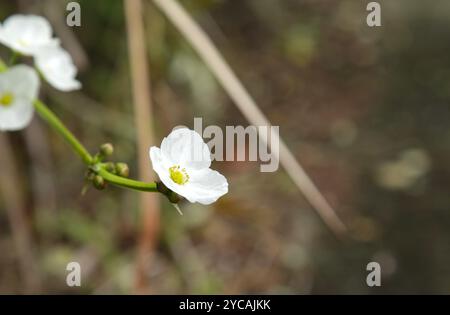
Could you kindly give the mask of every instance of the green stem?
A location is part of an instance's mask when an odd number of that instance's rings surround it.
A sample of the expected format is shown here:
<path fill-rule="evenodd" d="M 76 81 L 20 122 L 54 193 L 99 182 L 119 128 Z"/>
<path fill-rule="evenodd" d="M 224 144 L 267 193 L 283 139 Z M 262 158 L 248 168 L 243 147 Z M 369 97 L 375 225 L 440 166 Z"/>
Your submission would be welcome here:
<path fill-rule="evenodd" d="M 89 165 L 93 163 L 93 158 L 85 148 L 78 140 L 65 126 L 57 116 L 41 101 L 37 99 L 34 102 L 35 109 L 43 119 L 69 143 L 77 154 L 81 157 L 85 164 Z"/>
<path fill-rule="evenodd" d="M 101 166 L 97 165 L 98 166 L 94 166 L 93 170 L 107 181 L 112 184 L 123 187 L 135 190 L 143 191 L 148 192 L 158 192 L 157 188 L 156 183 L 152 182 L 153 183 L 147 183 L 126 178 L 115 175 L 109 172 Z"/>

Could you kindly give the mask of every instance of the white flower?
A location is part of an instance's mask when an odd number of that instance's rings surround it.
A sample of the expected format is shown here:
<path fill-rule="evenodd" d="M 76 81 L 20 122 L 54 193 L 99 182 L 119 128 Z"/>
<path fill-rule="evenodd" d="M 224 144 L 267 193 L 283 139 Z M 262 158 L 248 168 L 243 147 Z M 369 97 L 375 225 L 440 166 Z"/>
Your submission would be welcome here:
<path fill-rule="evenodd" d="M 18 65 L 4 72 L 0 73 L 0 130 L 17 130 L 25 128 L 30 122 L 34 112 L 33 101 L 38 95 L 39 86 L 40 84 L 38 76 L 35 70 L 25 65 Z"/>
<path fill-rule="evenodd" d="M 36 65 L 39 69 L 46 80 L 55 88 L 62 91 L 73 91 L 81 88 L 81 83 L 75 79 L 77 74 L 77 70 L 69 53 L 60 47 L 59 39 L 52 37 L 52 29 L 50 23 L 43 17 L 32 15 L 13 15 L 6 19 L 3 25 L 0 25 L 0 42 L 14 50 L 22 54 L 34 57 Z"/>
<path fill-rule="evenodd" d="M 15 51 L 27 56 L 36 54 L 37 52 L 46 47 L 58 46 L 59 40 L 55 38 L 52 38 L 52 29 L 50 23 L 43 17 L 32 15 L 12 15 L 4 21 L 3 25 L 0 26 L 0 42 Z"/>
<path fill-rule="evenodd" d="M 55 88 L 62 91 L 71 91 L 81 89 L 81 83 L 75 79 L 77 73 L 77 69 L 69 53 L 59 46 L 50 47 L 40 50 L 35 56 L 36 67 L 39 69 L 46 80 Z"/>
<path fill-rule="evenodd" d="M 194 131 L 186 128 L 173 130 L 168 137 L 164 138 L 161 144 L 161 148 L 153 147 L 150 148 L 150 158 L 153 164 L 153 168 L 165 186 L 176 193 L 184 197 L 191 202 L 196 202 L 207 205 L 217 201 L 217 199 L 228 192 L 228 184 L 226 178 L 216 171 L 210 169 L 211 161 L 210 152 L 208 147 L 203 141 L 200 135 Z"/>

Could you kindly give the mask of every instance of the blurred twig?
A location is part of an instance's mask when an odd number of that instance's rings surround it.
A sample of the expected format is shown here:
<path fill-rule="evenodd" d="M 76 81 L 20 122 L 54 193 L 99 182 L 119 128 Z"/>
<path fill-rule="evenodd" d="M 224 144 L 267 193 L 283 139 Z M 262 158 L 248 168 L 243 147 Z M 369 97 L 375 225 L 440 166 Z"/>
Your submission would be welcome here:
<path fill-rule="evenodd" d="M 16 247 L 18 264 L 20 273 L 23 278 L 25 293 L 38 293 L 41 288 L 41 283 L 38 271 L 36 267 L 37 261 L 34 255 L 34 247 L 30 230 L 27 220 L 25 211 L 26 207 L 25 202 L 25 197 L 19 181 L 19 173 L 11 146 L 5 134 L 0 133 L 0 146 L 1 150 L 0 157 L 0 165 L 2 165 L 2 170 L 0 173 L 0 192 L 4 197 L 5 206 L 12 232 L 13 239 Z"/>
<path fill-rule="evenodd" d="M 268 120 L 221 55 L 211 40 L 207 35 L 190 16 L 183 7 L 178 4 L 176 0 L 152 0 L 155 4 L 177 28 L 182 33 L 208 66 L 217 79 L 249 122 L 257 126 L 271 126 Z M 281 163 L 291 178 L 310 203 L 316 210 L 325 223 L 337 236 L 341 236 L 346 232 L 346 228 L 334 211 L 298 162 L 283 140 L 279 138 L 280 149 L 278 153 L 275 148 L 271 148 L 273 153 L 278 155 Z M 263 132 L 258 135 L 264 143 L 269 143 L 267 135 Z M 279 136 L 272 133 L 271 138 Z"/>
<path fill-rule="evenodd" d="M 124 0 L 127 29 L 129 57 L 131 72 L 133 93 L 135 121 L 137 133 L 139 171 L 141 180 L 146 181 L 152 181 L 153 177 L 148 155 L 148 151 L 153 141 L 152 124 L 151 115 L 152 109 L 150 89 L 150 77 L 145 45 L 145 38 L 142 11 L 142 4 L 141 0 Z M 142 193 L 140 196 L 140 205 L 142 213 L 142 231 L 139 239 L 136 272 L 136 280 L 135 287 L 138 293 L 149 293 L 149 288 L 147 272 L 150 259 L 157 241 L 159 229 L 159 211 L 157 202 L 157 198 L 154 194 Z"/>

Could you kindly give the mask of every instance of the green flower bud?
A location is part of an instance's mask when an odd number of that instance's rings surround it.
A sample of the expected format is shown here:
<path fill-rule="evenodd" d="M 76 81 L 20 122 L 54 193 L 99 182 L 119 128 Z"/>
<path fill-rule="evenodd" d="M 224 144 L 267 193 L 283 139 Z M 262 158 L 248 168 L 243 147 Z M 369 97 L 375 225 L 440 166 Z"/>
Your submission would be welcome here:
<path fill-rule="evenodd" d="M 100 154 L 106 157 L 112 155 L 114 151 L 114 148 L 112 144 L 110 143 L 105 143 L 100 146 Z"/>
<path fill-rule="evenodd" d="M 95 176 L 95 173 L 90 170 L 88 170 L 85 174 L 85 179 L 89 181 L 93 181 Z"/>
<path fill-rule="evenodd" d="M 95 176 L 93 180 L 93 184 L 96 189 L 101 190 L 105 189 L 106 187 L 106 183 L 102 176 L 96 175 Z"/>
<path fill-rule="evenodd" d="M 117 175 L 123 177 L 128 177 L 129 175 L 129 168 L 127 164 L 125 163 L 117 163 L 115 168 L 116 172 Z"/>
<path fill-rule="evenodd" d="M 113 173 L 117 172 L 116 171 L 115 164 L 112 162 L 108 162 L 106 163 L 105 164 L 105 168 L 108 172 Z"/>

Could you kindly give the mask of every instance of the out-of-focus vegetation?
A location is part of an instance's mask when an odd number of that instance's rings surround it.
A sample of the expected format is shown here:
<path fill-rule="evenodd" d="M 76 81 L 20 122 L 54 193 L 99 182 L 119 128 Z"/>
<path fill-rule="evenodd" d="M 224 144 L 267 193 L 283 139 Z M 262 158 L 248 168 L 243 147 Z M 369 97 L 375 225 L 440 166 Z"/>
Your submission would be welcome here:
<path fill-rule="evenodd" d="M 383 27 L 370 29 L 366 24 L 366 1 L 268 0 L 215 1 L 187 0 L 181 2 L 208 33 L 274 125 L 279 125 L 281 135 L 350 229 L 350 240 L 338 241 L 325 227 L 282 169 L 275 173 L 259 173 L 259 163 L 215 162 L 214 166 L 228 177 L 230 193 L 211 207 L 183 204 L 184 217 L 180 217 L 167 201 L 161 199 L 161 235 L 146 274 L 154 293 L 450 293 L 450 2 L 410 0 L 381 1 Z M 1 165 L 0 169 L 17 169 L 15 181 L 33 244 L 33 275 L 41 281 L 40 293 L 133 293 L 136 249 L 139 222 L 138 193 L 110 187 L 104 193 L 92 190 L 82 197 L 84 165 L 76 159 L 68 146 L 36 116 L 31 126 L 23 132 L 3 134 L 13 150 L 12 164 Z M 30 12 L 48 17 L 65 47 L 71 52 L 81 71 L 82 92 L 65 94 L 46 88 L 42 96 L 91 151 L 108 140 L 116 145 L 115 159 L 129 162 L 132 176 L 136 177 L 135 137 L 123 5 L 121 0 L 79 1 L 82 8 L 82 27 L 70 29 L 65 26 L 65 2 L 58 0 L 0 2 L 0 20 L 16 12 Z M 203 117 L 205 123 L 223 126 L 248 124 L 188 44 L 150 1 L 145 1 L 147 43 L 151 74 L 157 144 L 175 125 L 193 126 L 193 117 Z M 8 214 L 11 197 L 3 185 L 0 196 L 0 293 L 24 293 L 24 277 Z M 82 288 L 66 287 L 66 263 L 77 260 L 82 266 Z M 375 260 L 382 265 L 382 287 L 369 289 L 366 284 L 366 264 Z M 7 50 L 1 47 L 2 56 L 7 57 Z"/>

